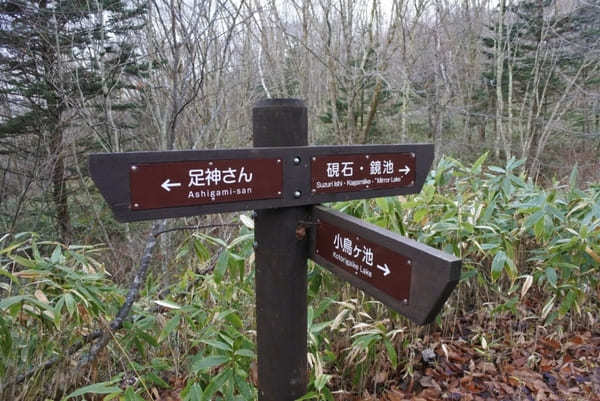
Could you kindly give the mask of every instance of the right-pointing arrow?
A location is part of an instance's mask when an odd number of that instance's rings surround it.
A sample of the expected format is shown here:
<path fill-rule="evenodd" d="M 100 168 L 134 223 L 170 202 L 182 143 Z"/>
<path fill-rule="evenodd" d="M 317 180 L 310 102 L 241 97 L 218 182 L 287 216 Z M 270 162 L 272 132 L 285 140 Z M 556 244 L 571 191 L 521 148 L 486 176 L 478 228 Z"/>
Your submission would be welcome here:
<path fill-rule="evenodd" d="M 391 272 L 387 264 L 382 265 L 384 266 L 378 265 L 377 264 L 377 268 L 382 271 L 384 272 L 384 277 L 390 274 Z"/>
<path fill-rule="evenodd" d="M 398 170 L 398 172 L 404 173 L 404 175 L 407 175 L 411 170 L 409 166 L 407 165 L 405 165 L 404 168 Z"/>

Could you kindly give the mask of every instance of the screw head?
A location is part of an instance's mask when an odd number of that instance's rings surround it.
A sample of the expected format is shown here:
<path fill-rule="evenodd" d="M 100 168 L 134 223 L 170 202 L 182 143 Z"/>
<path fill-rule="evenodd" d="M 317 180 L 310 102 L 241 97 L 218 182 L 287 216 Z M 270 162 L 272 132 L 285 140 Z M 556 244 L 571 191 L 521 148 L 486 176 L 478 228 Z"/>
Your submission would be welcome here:
<path fill-rule="evenodd" d="M 277 161 L 276 161 L 278 164 L 281 163 L 281 159 L 277 159 Z"/>
<path fill-rule="evenodd" d="M 296 190 L 295 192 L 294 190 L 294 198 L 296 198 L 296 199 L 301 197 L 302 196 L 302 192 L 300 190 Z"/>
<path fill-rule="evenodd" d="M 138 203 L 134 203 L 133 206 L 135 208 L 139 208 L 140 206 L 140 204 Z"/>
<path fill-rule="evenodd" d="M 301 162 L 301 158 L 299 156 L 295 156 L 293 159 L 293 163 L 296 165 L 299 165 Z"/>
<path fill-rule="evenodd" d="M 408 299 L 404 299 L 403 302 L 404 305 L 407 305 L 408 303 Z"/>
<path fill-rule="evenodd" d="M 134 171 L 135 171 L 139 168 L 137 166 L 133 165 L 132 167 L 131 165 L 131 170 Z"/>
<path fill-rule="evenodd" d="M 312 161 L 316 161 L 316 157 L 313 156 L 312 159 Z"/>

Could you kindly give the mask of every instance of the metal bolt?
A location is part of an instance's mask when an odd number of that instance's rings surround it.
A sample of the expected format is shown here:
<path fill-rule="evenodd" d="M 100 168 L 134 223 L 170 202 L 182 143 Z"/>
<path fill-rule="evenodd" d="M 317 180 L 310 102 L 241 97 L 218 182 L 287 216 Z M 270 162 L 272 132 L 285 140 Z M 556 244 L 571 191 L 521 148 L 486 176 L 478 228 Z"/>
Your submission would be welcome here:
<path fill-rule="evenodd" d="M 408 303 L 408 299 L 405 299 L 402 301 L 404 305 L 407 305 Z"/>
<path fill-rule="evenodd" d="M 408 263 L 410 265 L 412 265 L 412 260 L 408 260 L 407 264 Z"/>
<path fill-rule="evenodd" d="M 293 159 L 293 163 L 296 165 L 299 165 L 301 162 L 301 158 L 299 156 L 295 156 Z"/>
<path fill-rule="evenodd" d="M 415 158 L 415 154 L 416 153 L 412 152 L 410 154 L 412 158 Z"/>
<path fill-rule="evenodd" d="M 132 167 L 131 165 L 131 170 L 134 171 L 135 171 L 139 168 L 137 166 L 133 165 Z"/>
<path fill-rule="evenodd" d="M 279 191 L 278 190 L 277 195 L 281 195 L 282 193 L 283 192 Z"/>
<path fill-rule="evenodd" d="M 316 157 L 312 157 L 312 161 L 316 161 Z"/>
<path fill-rule="evenodd" d="M 209 163 L 209 166 L 212 166 L 214 163 L 211 161 L 209 161 L 208 165 Z"/>
<path fill-rule="evenodd" d="M 277 162 L 278 164 L 281 163 L 281 159 L 277 159 Z"/>
<path fill-rule="evenodd" d="M 133 206 L 135 208 L 139 208 L 140 206 L 140 204 L 138 203 L 134 203 Z"/>
<path fill-rule="evenodd" d="M 296 198 L 296 199 L 301 197 L 302 196 L 302 192 L 300 190 L 296 190 L 295 192 L 294 190 L 294 198 Z"/>
<path fill-rule="evenodd" d="M 316 189 L 313 188 L 311 191 L 312 193 L 316 193 Z"/>
<path fill-rule="evenodd" d="M 368 159 L 370 158 L 370 155 L 365 155 L 365 158 Z"/>

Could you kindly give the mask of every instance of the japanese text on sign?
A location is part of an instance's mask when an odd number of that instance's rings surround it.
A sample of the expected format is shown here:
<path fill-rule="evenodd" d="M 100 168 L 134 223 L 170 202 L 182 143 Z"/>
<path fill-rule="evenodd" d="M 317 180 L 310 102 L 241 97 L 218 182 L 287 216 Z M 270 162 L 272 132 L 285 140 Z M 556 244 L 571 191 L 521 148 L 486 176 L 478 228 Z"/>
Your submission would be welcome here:
<path fill-rule="evenodd" d="M 408 300 L 410 290 L 411 260 L 405 256 L 342 228 L 321 220 L 318 224 L 316 235 L 315 254 L 326 261 L 333 264 L 363 281 L 388 294 L 400 300 Z"/>
<path fill-rule="evenodd" d="M 316 156 L 312 158 L 311 167 L 311 193 L 362 191 L 360 190 L 405 187 L 414 185 L 415 179 L 416 157 L 414 153 L 399 153 L 395 154 L 347 155 Z"/>
<path fill-rule="evenodd" d="M 223 170 L 217 168 L 197 169 L 189 170 L 188 176 L 189 174 L 190 179 L 188 187 L 199 186 L 209 186 L 212 184 L 217 185 L 222 182 L 226 184 L 232 184 L 244 182 L 248 183 L 252 181 L 253 175 L 254 174 L 245 172 L 245 167 L 241 166 L 239 173 L 238 174 L 236 169 L 230 167 Z"/>
<path fill-rule="evenodd" d="M 283 171 L 281 159 L 277 158 L 269 159 L 250 159 L 206 160 L 202 161 L 146 164 L 132 166 L 130 171 L 131 205 L 132 210 L 139 210 L 175 206 L 180 206 L 261 199 L 278 198 L 282 197 L 283 181 Z"/>

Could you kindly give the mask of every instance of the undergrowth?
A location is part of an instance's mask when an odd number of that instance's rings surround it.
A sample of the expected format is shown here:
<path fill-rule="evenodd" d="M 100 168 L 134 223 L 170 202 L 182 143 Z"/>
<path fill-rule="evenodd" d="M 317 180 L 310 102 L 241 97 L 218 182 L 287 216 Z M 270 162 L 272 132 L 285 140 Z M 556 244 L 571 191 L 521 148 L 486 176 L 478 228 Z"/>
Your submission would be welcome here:
<path fill-rule="evenodd" d="M 252 221 L 246 216 L 238 236 L 229 242 L 199 232 L 182 238 L 168 280 L 155 274 L 150 276 L 126 323 L 90 369 L 80 373 L 74 367 L 88 348 L 80 342 L 95 330 L 105 328 L 123 301 L 125 292 L 110 276 L 102 263 L 102 246 L 68 246 L 41 240 L 33 233 L 0 238 L 0 398 L 17 400 L 78 399 L 95 395 L 94 399 L 151 400 L 172 392 L 184 400 L 256 400 L 253 244 Z M 469 167 L 446 157 L 432 171 L 419 195 L 344 202 L 333 207 L 455 255 L 464 260 L 461 282 L 435 323 L 443 330 L 452 331 L 465 312 L 476 311 L 490 328 L 490 321 L 512 319 L 522 325 L 526 320 L 532 327 L 558 331 L 597 326 L 600 254 L 600 185 L 588 183 L 585 189 L 578 188 L 576 167 L 566 183 L 556 182 L 542 189 L 520 174 L 521 161 L 510 160 L 505 167 L 484 166 L 485 155 Z M 390 376 L 411 377 L 422 339 L 432 328 L 418 328 L 394 312 L 309 262 L 308 358 L 311 371 L 310 389 L 304 399 L 334 400 L 333 392 L 360 393 L 367 390 L 375 395 L 384 389 Z M 485 352 L 499 335 L 482 330 L 470 337 L 478 342 L 472 346 Z M 65 356 L 50 367 L 19 381 L 19 375 L 51 359 Z"/>

